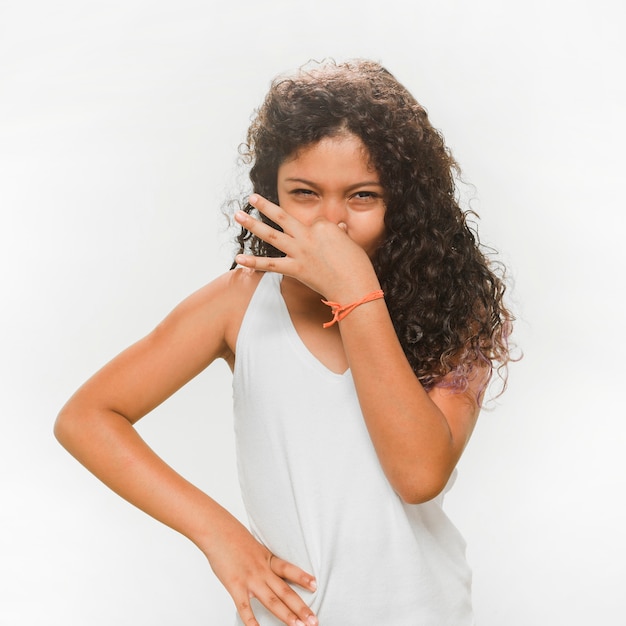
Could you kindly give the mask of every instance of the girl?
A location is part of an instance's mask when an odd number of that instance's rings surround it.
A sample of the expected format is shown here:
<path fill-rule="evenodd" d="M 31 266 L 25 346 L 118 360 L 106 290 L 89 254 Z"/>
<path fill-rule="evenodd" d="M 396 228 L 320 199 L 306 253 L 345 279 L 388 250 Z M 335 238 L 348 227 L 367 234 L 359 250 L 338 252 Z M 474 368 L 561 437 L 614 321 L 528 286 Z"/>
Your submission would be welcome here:
<path fill-rule="evenodd" d="M 442 498 L 474 427 L 493 366 L 505 367 L 509 359 L 507 340 L 511 318 L 502 301 L 504 285 L 480 249 L 455 198 L 454 173 L 458 167 L 423 109 L 386 69 L 371 61 L 316 65 L 275 81 L 249 129 L 245 151 L 254 192 L 234 216 L 241 228 L 238 253 L 231 270 L 186 299 L 153 332 L 115 358 L 76 392 L 58 416 L 55 434 L 73 455 L 120 495 L 196 543 L 235 602 L 240 621 L 247 626 L 384 624 L 391 626 L 471 625 L 470 573 L 465 560 L 463 540 L 442 511 Z M 235 428 L 240 479 L 250 530 L 162 462 L 139 437 L 132 425 L 220 356 L 233 370 Z"/>

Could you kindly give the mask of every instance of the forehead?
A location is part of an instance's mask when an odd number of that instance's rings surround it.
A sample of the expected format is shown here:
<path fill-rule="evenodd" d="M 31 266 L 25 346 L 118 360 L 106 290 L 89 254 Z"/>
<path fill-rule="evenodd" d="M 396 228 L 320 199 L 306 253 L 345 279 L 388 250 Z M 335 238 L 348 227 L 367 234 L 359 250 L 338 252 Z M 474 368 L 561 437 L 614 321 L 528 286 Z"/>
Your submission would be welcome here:
<path fill-rule="evenodd" d="M 377 178 L 376 168 L 373 166 L 369 151 L 360 138 L 352 133 L 343 133 L 338 135 L 326 137 L 315 143 L 300 148 L 284 160 L 279 169 L 279 175 L 299 170 L 314 172 L 318 171 L 325 172 L 331 170 L 340 170 L 347 174 L 367 173 Z"/>

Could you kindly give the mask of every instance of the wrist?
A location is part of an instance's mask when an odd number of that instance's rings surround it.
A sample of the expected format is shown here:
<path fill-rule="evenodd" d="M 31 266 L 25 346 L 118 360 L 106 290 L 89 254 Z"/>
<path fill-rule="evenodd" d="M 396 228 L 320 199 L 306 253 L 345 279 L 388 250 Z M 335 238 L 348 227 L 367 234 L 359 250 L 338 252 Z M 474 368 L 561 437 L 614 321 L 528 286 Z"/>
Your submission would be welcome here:
<path fill-rule="evenodd" d="M 224 545 L 243 532 L 247 532 L 243 524 L 228 511 L 215 501 L 207 497 L 207 506 L 196 515 L 193 522 L 184 534 L 196 545 L 210 562 L 213 557 L 213 553 L 221 550 Z"/>
<path fill-rule="evenodd" d="M 381 288 L 368 293 L 363 297 L 348 304 L 344 304 L 325 300 L 321 301 L 330 307 L 333 315 L 332 320 L 323 324 L 323 328 L 327 328 L 336 323 L 341 321 L 356 308 L 369 302 L 383 298 L 385 296 Z"/>
<path fill-rule="evenodd" d="M 346 277 L 336 283 L 324 295 L 326 300 L 343 304 L 348 304 L 359 300 L 368 294 L 381 289 L 381 285 L 372 266 L 371 271 L 363 272 Z"/>

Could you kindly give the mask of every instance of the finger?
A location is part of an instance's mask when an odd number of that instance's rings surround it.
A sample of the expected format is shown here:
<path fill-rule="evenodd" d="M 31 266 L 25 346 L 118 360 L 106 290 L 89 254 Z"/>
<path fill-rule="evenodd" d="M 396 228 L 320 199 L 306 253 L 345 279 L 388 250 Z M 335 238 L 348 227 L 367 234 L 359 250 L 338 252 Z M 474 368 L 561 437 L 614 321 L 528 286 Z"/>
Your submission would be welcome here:
<path fill-rule="evenodd" d="M 252 233 L 260 239 L 288 255 L 291 248 L 289 244 L 292 242 L 292 237 L 288 234 L 284 233 L 270 225 L 265 223 L 242 211 L 238 211 L 235 215 L 235 220 L 243 227 Z"/>
<path fill-rule="evenodd" d="M 269 564 L 272 571 L 279 576 L 278 581 L 272 588 L 276 595 L 280 597 L 283 601 L 299 618 L 305 626 L 318 626 L 318 619 L 310 608 L 302 599 L 285 581 L 287 580 L 313 592 L 317 589 L 315 577 L 309 574 L 298 567 L 272 554 Z"/>
<path fill-rule="evenodd" d="M 316 578 L 289 562 L 272 555 L 270 562 L 270 567 L 274 573 L 283 579 L 299 585 L 301 587 L 313 592 L 317 590 Z"/>
<path fill-rule="evenodd" d="M 246 626 L 259 626 L 258 622 L 256 619 L 252 610 L 251 602 L 250 601 L 252 596 L 248 594 L 247 596 L 243 596 L 239 601 L 235 600 L 236 607 L 243 624 Z"/>
<path fill-rule="evenodd" d="M 267 609 L 287 625 L 292 626 L 318 626 L 318 621 L 312 610 L 306 604 L 302 599 L 285 581 L 280 578 L 276 577 L 273 581 L 269 581 L 264 589 L 254 595 Z"/>
<path fill-rule="evenodd" d="M 258 194 L 252 194 L 247 201 L 255 208 L 283 229 L 284 232 L 293 235 L 301 224 L 297 219 L 290 215 L 279 206 L 263 197 Z"/>
<path fill-rule="evenodd" d="M 236 264 L 241 266 L 260 271 L 279 273 L 286 275 L 290 275 L 291 260 L 287 257 L 260 257 L 247 254 L 237 254 L 234 260 Z"/>
<path fill-rule="evenodd" d="M 280 596 L 285 596 L 289 603 L 299 609 L 298 603 L 294 601 L 284 589 L 278 589 L 279 593 L 276 593 L 266 583 L 256 592 L 251 590 L 246 593 L 242 588 L 239 599 L 234 598 L 237 610 L 245 626 L 260 626 L 254 614 L 251 601 L 254 597 L 273 614 L 288 626 L 317 626 L 318 622 L 310 609 L 298 598 L 305 610 L 300 610 L 298 614 L 290 608 Z M 284 581 L 280 581 L 292 595 L 297 596 Z M 300 620 L 300 613 L 305 621 Z"/>

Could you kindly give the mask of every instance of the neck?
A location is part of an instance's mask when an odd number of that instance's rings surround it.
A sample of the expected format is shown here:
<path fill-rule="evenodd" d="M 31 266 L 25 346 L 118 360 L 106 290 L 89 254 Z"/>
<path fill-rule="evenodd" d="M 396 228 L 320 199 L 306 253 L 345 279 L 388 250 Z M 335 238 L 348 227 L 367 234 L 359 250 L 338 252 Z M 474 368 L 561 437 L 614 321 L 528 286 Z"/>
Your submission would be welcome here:
<path fill-rule="evenodd" d="M 326 322 L 330 317 L 330 309 L 322 301 L 323 296 L 292 277 L 284 276 L 281 285 L 281 291 L 291 313 L 292 314 L 303 314 L 307 316 L 318 317 Z"/>

